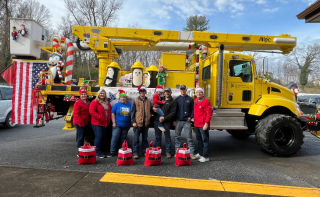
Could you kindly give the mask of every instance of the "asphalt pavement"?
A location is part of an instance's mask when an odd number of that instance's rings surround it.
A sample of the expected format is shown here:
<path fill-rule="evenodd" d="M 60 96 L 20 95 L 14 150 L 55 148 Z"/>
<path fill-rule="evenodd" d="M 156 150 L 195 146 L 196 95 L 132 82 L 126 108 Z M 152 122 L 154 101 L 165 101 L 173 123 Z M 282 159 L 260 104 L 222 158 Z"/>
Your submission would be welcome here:
<path fill-rule="evenodd" d="M 206 180 L 215 180 L 254 183 L 291 186 L 314 188 L 320 188 L 320 173 L 319 169 L 320 157 L 320 140 L 308 133 L 305 133 L 304 143 L 301 150 L 294 156 L 285 158 L 273 157 L 261 151 L 255 140 L 254 135 L 244 140 L 238 140 L 233 138 L 226 131 L 210 131 L 210 161 L 205 163 L 200 163 L 197 161 L 192 161 L 192 166 L 178 167 L 174 166 L 174 159 L 166 159 L 164 153 L 162 159 L 162 165 L 151 167 L 144 166 L 144 157 L 134 161 L 134 166 L 116 166 L 116 157 L 102 159 L 98 159 L 96 165 L 78 165 L 76 156 L 77 152 L 75 139 L 76 131 L 63 131 L 64 122 L 61 120 L 49 122 L 45 127 L 39 128 L 33 128 L 32 125 L 20 125 L 13 129 L 6 129 L 0 126 L 0 165 L 32 168 L 37 169 L 50 169 L 66 171 L 75 171 L 100 173 L 104 174 L 108 172 L 171 177 L 175 177 Z M 133 132 L 131 128 L 128 135 L 129 147 L 132 147 Z M 155 140 L 154 129 L 149 129 L 149 141 Z M 174 141 L 174 130 L 171 133 L 172 144 Z M 165 150 L 165 143 L 163 138 L 162 149 Z M 196 139 L 194 134 L 194 143 L 196 144 Z M 183 139 L 185 143 L 187 139 Z"/>

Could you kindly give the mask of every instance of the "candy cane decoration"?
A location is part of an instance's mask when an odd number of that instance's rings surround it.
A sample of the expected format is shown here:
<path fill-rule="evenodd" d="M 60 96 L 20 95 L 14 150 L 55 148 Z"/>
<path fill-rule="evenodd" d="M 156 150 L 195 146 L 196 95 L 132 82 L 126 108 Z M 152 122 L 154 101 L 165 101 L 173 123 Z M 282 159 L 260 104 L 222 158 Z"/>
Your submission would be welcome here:
<path fill-rule="evenodd" d="M 68 38 L 62 37 L 61 40 L 66 46 L 67 48 L 67 54 L 66 67 L 65 84 L 67 85 L 71 85 L 72 80 L 73 62 L 74 52 L 74 48 L 73 44 Z"/>
<path fill-rule="evenodd" d="M 57 64 L 57 71 L 60 79 L 62 79 L 61 67 L 63 70 L 64 66 L 64 62 L 63 61 L 59 61 Z"/>
<path fill-rule="evenodd" d="M 52 39 L 52 46 L 55 47 L 58 53 L 61 54 L 61 46 L 59 40 L 60 42 L 60 37 L 58 36 L 53 36 Z"/>
<path fill-rule="evenodd" d="M 67 49 L 67 57 L 65 81 L 65 85 L 71 85 L 72 79 L 73 62 L 74 50 L 73 44 L 68 38 L 62 37 L 61 40 L 62 43 L 64 43 Z M 57 50 L 57 52 L 61 54 L 61 46 L 59 43 L 60 37 L 58 36 L 53 36 L 52 41 L 53 42 L 52 44 Z M 60 80 L 62 77 L 62 76 L 60 68 L 57 64 L 58 67 L 57 68 Z M 64 65 L 64 63 L 62 67 L 63 69 Z"/>

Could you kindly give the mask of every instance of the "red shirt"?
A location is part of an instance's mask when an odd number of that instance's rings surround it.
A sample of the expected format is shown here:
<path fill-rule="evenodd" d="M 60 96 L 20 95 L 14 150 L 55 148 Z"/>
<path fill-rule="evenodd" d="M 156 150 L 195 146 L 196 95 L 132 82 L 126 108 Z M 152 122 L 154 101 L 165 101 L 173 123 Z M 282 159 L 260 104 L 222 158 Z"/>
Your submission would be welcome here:
<path fill-rule="evenodd" d="M 202 101 L 198 101 L 196 97 L 194 100 L 194 126 L 197 127 L 203 127 L 205 123 L 208 123 L 208 128 L 210 128 L 210 123 L 212 115 L 212 108 L 210 103 L 205 97 Z"/>
<path fill-rule="evenodd" d="M 85 125 L 89 125 L 90 123 L 91 116 L 89 112 L 89 110 L 90 102 L 88 101 L 85 103 L 80 100 L 79 100 L 75 102 L 74 107 L 74 111 L 73 124 L 76 124 L 82 127 Z"/>
<path fill-rule="evenodd" d="M 164 104 L 164 101 L 160 101 L 160 98 L 158 94 L 156 92 L 153 97 L 153 106 L 160 105 Z"/>
<path fill-rule="evenodd" d="M 110 122 L 111 116 L 111 108 L 112 108 L 109 102 L 108 103 L 108 117 L 106 117 L 105 109 L 104 108 L 102 104 L 96 100 L 93 100 L 91 104 L 89 110 L 92 117 L 91 118 L 91 124 L 93 125 L 102 126 L 106 127 Z"/>

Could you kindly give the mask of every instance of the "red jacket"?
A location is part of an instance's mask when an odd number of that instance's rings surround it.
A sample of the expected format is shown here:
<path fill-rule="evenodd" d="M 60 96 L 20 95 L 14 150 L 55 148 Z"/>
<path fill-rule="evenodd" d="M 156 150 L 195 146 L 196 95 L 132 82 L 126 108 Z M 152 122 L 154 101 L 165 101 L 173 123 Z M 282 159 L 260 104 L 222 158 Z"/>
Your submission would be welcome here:
<path fill-rule="evenodd" d="M 210 102 L 205 98 L 200 102 L 199 103 L 196 97 L 194 100 L 194 126 L 197 127 L 203 127 L 205 123 L 208 123 L 208 128 L 210 128 L 210 122 L 212 115 L 212 108 Z"/>
<path fill-rule="evenodd" d="M 92 117 L 91 118 L 91 124 L 93 125 L 102 126 L 106 127 L 110 122 L 111 116 L 111 108 L 112 108 L 109 102 L 108 103 L 108 117 L 106 117 L 105 109 L 104 108 L 102 104 L 96 100 L 93 100 L 91 104 L 89 110 Z"/>
<path fill-rule="evenodd" d="M 73 124 L 76 124 L 82 127 L 85 125 L 89 125 L 90 123 L 91 116 L 89 112 L 89 109 L 90 103 L 88 100 L 87 103 L 85 103 L 80 100 L 79 100 L 75 102 L 74 107 L 74 111 Z"/>
<path fill-rule="evenodd" d="M 160 105 L 164 104 L 164 101 L 160 101 L 160 96 L 159 95 L 155 93 L 153 97 L 153 106 Z"/>

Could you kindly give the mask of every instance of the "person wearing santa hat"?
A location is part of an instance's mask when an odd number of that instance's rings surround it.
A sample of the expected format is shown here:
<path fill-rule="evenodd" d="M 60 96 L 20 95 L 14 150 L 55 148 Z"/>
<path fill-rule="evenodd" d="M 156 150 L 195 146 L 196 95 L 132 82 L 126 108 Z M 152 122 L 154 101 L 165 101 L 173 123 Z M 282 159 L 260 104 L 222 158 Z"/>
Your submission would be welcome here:
<path fill-rule="evenodd" d="M 133 124 L 134 135 L 133 146 L 133 158 L 138 160 L 139 156 L 139 142 L 140 134 L 142 134 L 142 150 L 145 156 L 146 150 L 147 147 L 148 149 L 148 131 L 150 123 L 151 115 L 151 101 L 146 96 L 146 88 L 141 85 L 139 87 L 138 86 L 139 96 L 134 100 L 131 111 L 131 121 Z"/>
<path fill-rule="evenodd" d="M 84 143 L 84 138 L 90 129 L 90 122 L 91 116 L 89 110 L 90 102 L 87 98 L 87 92 L 85 88 L 80 88 L 79 92 L 80 98 L 80 99 L 75 102 L 74 106 L 74 110 L 73 123 L 76 127 L 77 135 L 77 148 L 80 148 Z"/>
<path fill-rule="evenodd" d="M 119 92 L 119 97 L 120 101 L 113 106 L 111 111 L 112 115 L 113 128 L 110 149 L 110 153 L 111 154 L 106 157 L 111 157 L 116 155 L 117 149 L 119 145 L 121 146 L 126 139 L 127 138 L 128 130 L 130 129 L 131 123 L 131 116 L 130 118 L 131 110 L 131 103 L 127 102 L 127 96 L 124 90 L 118 90 Z"/>
<path fill-rule="evenodd" d="M 205 162 L 209 161 L 209 156 L 208 158 L 209 150 L 209 133 L 210 123 L 212 115 L 212 107 L 209 101 L 205 98 L 204 97 L 204 91 L 203 89 L 199 87 L 200 88 L 196 88 L 196 97 L 194 100 L 194 123 L 196 134 L 196 138 L 198 142 L 198 145 L 199 153 L 195 155 L 199 162 Z"/>
<path fill-rule="evenodd" d="M 162 95 L 164 91 L 163 87 L 161 86 L 157 86 L 155 89 L 155 93 L 153 97 L 153 107 L 158 109 L 156 111 L 156 113 L 161 117 L 159 118 L 164 117 L 164 114 L 160 107 L 161 104 L 162 106 L 165 102 L 160 100 L 160 98 Z M 158 127 L 163 133 L 165 130 L 163 126 L 161 121 L 159 120 Z"/>

